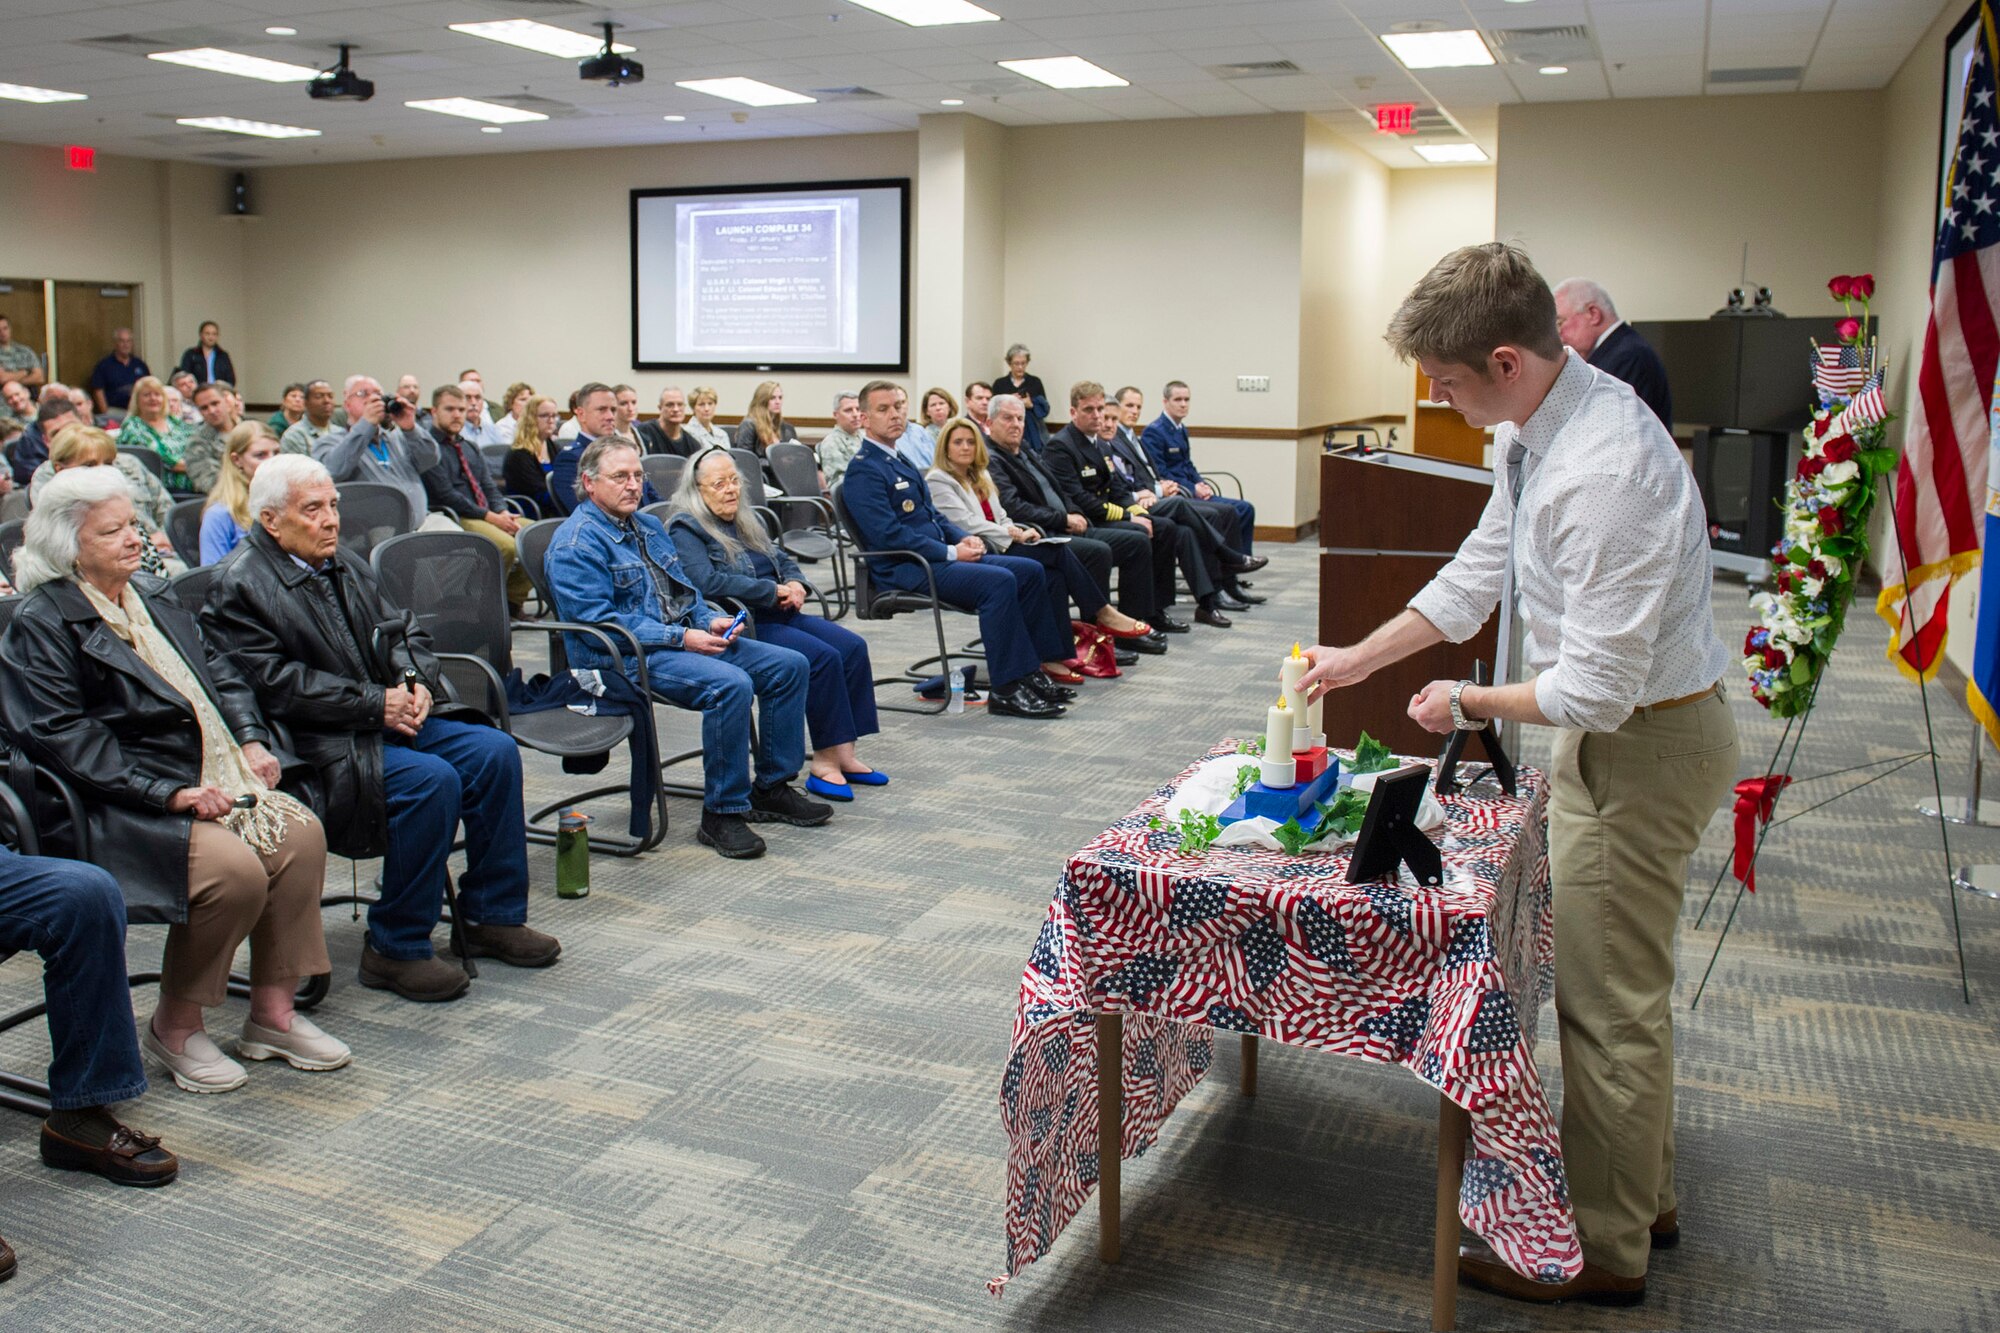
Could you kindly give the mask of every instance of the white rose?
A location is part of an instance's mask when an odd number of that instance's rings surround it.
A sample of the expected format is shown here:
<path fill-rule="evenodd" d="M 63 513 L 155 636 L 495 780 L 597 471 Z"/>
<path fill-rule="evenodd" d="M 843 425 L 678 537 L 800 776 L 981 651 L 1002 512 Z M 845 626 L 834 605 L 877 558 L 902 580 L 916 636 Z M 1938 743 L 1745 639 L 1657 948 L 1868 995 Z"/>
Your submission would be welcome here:
<path fill-rule="evenodd" d="M 1820 479 L 1823 485 L 1829 488 L 1845 486 L 1859 477 L 1859 465 L 1850 459 L 1849 461 L 1830 464 L 1820 473 Z"/>

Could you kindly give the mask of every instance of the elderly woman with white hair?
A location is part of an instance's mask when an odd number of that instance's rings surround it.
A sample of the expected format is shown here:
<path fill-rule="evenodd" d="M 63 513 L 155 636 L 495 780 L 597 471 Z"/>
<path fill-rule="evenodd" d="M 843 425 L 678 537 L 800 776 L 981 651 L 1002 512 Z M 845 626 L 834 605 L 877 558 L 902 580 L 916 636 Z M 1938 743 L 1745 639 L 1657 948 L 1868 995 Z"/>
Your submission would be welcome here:
<path fill-rule="evenodd" d="M 741 499 L 741 477 L 731 452 L 711 446 L 693 456 L 671 500 L 675 511 L 667 529 L 690 580 L 704 597 L 735 599 L 755 613 L 757 640 L 801 653 L 809 667 L 806 719 L 813 752 L 805 789 L 829 801 L 852 801 L 852 785 L 885 786 L 889 778 L 857 759 L 856 740 L 879 730 L 871 664 L 865 639 L 844 627 L 802 610 L 808 594 L 797 562 L 771 539 L 762 521 Z"/>
<path fill-rule="evenodd" d="M 161 970 L 160 999 L 140 1044 L 188 1092 L 221 1093 L 242 1086 L 247 1072 L 205 1033 L 202 1009 L 223 1003 L 233 957 L 247 937 L 251 946 L 251 1008 L 236 1050 L 246 1060 L 281 1058 L 301 1070 L 332 1070 L 349 1063 L 350 1049 L 293 1011 L 299 978 L 329 971 L 319 909 L 327 853 L 323 828 L 308 807 L 277 789 L 282 771 L 252 690 L 227 657 L 212 647 L 195 619 L 139 568 L 145 547 L 125 480 L 114 468 L 66 469 L 40 489 L 15 566 L 24 597 L 0 643 L 0 722 L 14 747 L 76 788 L 84 800 L 89 859 L 112 873 L 125 892 L 129 920 L 170 923 Z"/>

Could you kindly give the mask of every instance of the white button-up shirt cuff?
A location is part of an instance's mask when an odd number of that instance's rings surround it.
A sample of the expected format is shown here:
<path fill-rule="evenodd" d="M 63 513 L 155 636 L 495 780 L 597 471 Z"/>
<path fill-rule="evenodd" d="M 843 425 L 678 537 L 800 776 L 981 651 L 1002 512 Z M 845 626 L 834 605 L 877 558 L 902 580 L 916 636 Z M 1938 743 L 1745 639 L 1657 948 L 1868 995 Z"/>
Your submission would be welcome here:
<path fill-rule="evenodd" d="M 1437 581 L 1428 584 L 1411 599 L 1407 606 L 1424 617 L 1450 642 L 1461 643 L 1475 635 L 1494 609 L 1492 605 L 1481 607 L 1475 606 L 1455 588 Z"/>
<path fill-rule="evenodd" d="M 1634 712 L 1633 703 L 1595 697 L 1577 689 L 1571 672 L 1560 659 L 1552 668 L 1539 674 L 1535 681 L 1535 693 L 1537 704 L 1544 716 L 1557 726 L 1597 732 L 1616 731 Z"/>

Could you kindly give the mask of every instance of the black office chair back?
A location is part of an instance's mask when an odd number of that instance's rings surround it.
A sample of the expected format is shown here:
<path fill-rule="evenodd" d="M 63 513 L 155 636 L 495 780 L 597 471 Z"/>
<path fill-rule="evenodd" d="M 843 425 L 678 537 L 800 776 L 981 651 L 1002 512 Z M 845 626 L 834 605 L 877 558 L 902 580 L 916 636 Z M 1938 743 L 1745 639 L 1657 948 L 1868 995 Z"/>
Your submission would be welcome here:
<path fill-rule="evenodd" d="M 544 563 L 549 546 L 564 520 L 549 518 L 524 525 L 516 535 L 516 555 L 543 604 L 559 619 L 564 618 L 545 576 Z"/>
<path fill-rule="evenodd" d="M 496 483 L 500 482 L 507 454 L 511 451 L 512 446 L 506 444 L 490 443 L 479 446 L 485 461 Z"/>
<path fill-rule="evenodd" d="M 745 448 L 732 448 L 730 452 L 735 462 L 742 481 L 743 500 L 756 507 L 762 508 L 767 506 L 763 469 L 763 461 L 755 451 Z"/>
<path fill-rule="evenodd" d="M 767 455 L 767 460 L 776 482 L 788 497 L 812 497 L 820 494 L 816 455 L 810 447 L 801 443 L 788 441 L 772 444 Z"/>
<path fill-rule="evenodd" d="M 0 570 L 11 583 L 15 578 L 15 558 L 24 540 L 25 519 L 16 519 L 0 523 Z"/>
<path fill-rule="evenodd" d="M 211 565 L 194 567 L 170 580 L 169 587 L 175 600 L 190 614 L 199 615 L 205 604 L 207 594 L 221 566 L 221 561 Z"/>
<path fill-rule="evenodd" d="M 670 498 L 681 482 L 688 460 L 676 455 L 642 455 L 642 466 L 647 480 L 663 500 Z"/>
<path fill-rule="evenodd" d="M 177 555 L 191 568 L 199 565 L 199 531 L 207 502 L 206 498 L 189 498 L 177 502 L 169 513 L 165 531 Z"/>
<path fill-rule="evenodd" d="M 5 630 L 10 625 L 16 611 L 24 599 L 19 596 L 0 597 L 0 634 L 4 634 Z"/>
<path fill-rule="evenodd" d="M 408 533 L 413 529 L 409 498 L 399 488 L 382 483 L 351 482 L 339 485 L 341 542 L 360 557 L 368 558 L 376 546 L 394 536 Z"/>
<path fill-rule="evenodd" d="M 120 446 L 117 451 L 120 455 L 129 456 L 137 460 L 157 480 L 165 482 L 164 460 L 158 452 L 150 448 L 130 446 Z"/>
<path fill-rule="evenodd" d="M 476 656 L 490 663 L 504 679 L 511 666 L 511 630 L 507 609 L 504 566 L 498 548 L 484 538 L 470 533 L 418 532 L 389 537 L 373 550 L 370 559 L 388 603 L 409 610 L 429 635 L 437 652 Z M 485 698 L 484 683 L 460 692 L 468 698 Z"/>

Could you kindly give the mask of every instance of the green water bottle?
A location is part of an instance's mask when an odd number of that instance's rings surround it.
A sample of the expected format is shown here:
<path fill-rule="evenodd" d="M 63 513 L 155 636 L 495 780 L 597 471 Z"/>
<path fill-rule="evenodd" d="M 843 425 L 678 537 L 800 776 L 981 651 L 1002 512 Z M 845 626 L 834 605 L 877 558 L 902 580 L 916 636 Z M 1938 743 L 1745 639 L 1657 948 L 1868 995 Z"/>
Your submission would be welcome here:
<path fill-rule="evenodd" d="M 589 896 L 589 845 L 587 827 L 590 817 L 580 811 L 572 810 L 561 815 L 556 843 L 557 894 L 561 899 L 579 899 Z"/>

